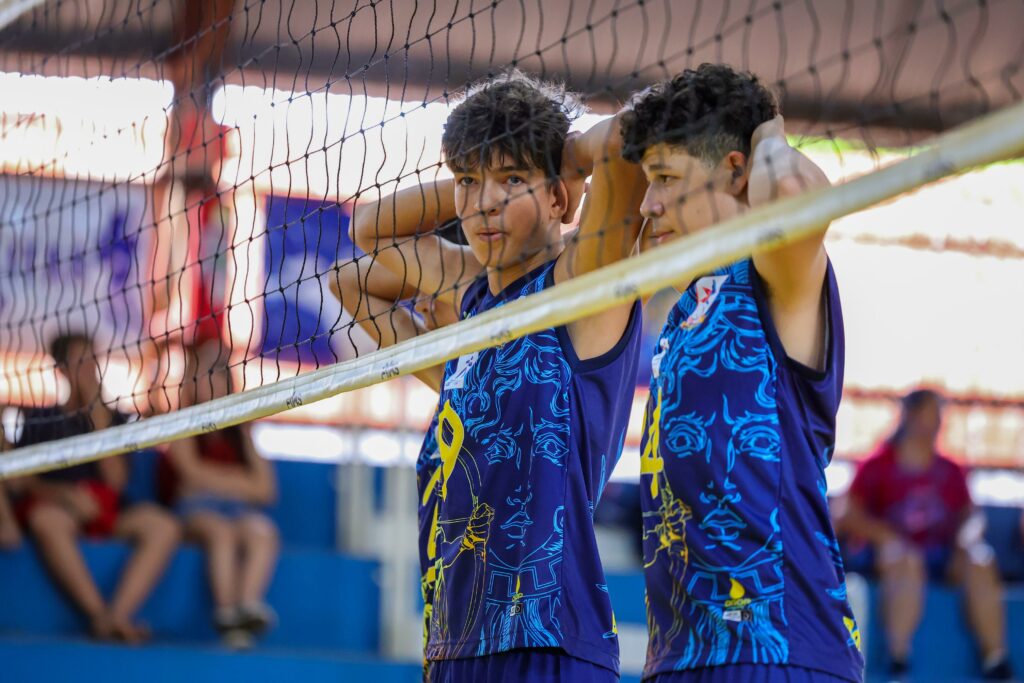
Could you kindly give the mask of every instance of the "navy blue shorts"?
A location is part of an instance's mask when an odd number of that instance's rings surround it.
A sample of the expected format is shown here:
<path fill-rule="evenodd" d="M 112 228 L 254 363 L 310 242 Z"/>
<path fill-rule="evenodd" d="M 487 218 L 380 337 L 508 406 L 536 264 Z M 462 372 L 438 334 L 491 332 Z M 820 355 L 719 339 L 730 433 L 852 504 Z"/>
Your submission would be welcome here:
<path fill-rule="evenodd" d="M 947 547 L 935 546 L 919 549 L 922 553 L 929 581 L 943 583 L 949 580 L 951 563 L 953 558 L 953 550 Z M 876 569 L 876 552 L 872 545 L 867 545 L 848 556 L 844 563 L 847 571 L 859 573 L 871 577 L 877 577 L 878 573 Z"/>
<path fill-rule="evenodd" d="M 851 683 L 848 679 L 842 678 L 826 673 L 797 666 L 750 664 L 735 664 L 733 665 L 706 667 L 684 671 L 663 673 L 644 679 L 644 683 L 733 683 L 737 682 L 750 683 Z"/>
<path fill-rule="evenodd" d="M 596 664 L 570 656 L 559 648 L 534 648 L 516 650 L 485 656 L 445 660 L 435 660 L 428 662 L 424 677 L 424 683 L 521 683 L 527 681 L 531 683 L 616 683 L 620 680 L 617 673 Z"/>

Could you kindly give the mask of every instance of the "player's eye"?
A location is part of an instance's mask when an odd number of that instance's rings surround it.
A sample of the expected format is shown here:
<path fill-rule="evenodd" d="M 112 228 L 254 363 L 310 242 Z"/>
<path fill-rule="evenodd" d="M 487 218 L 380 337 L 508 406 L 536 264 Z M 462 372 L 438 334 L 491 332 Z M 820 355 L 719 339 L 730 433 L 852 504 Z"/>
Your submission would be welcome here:
<path fill-rule="evenodd" d="M 457 183 L 462 186 L 468 186 L 473 185 L 475 181 L 473 177 L 467 176 L 462 176 L 457 179 Z"/>
<path fill-rule="evenodd" d="M 524 184 L 526 180 L 520 176 L 516 175 L 510 175 L 505 182 L 513 186 Z"/>

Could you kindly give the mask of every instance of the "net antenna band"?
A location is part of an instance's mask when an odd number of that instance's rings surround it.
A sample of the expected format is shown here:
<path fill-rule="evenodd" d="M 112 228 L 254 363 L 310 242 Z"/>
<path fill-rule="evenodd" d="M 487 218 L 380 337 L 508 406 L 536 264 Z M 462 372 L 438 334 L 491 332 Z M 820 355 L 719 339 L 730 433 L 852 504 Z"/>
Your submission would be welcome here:
<path fill-rule="evenodd" d="M 930 147 L 912 157 L 837 186 L 823 188 L 750 211 L 719 226 L 603 268 L 483 314 L 356 359 L 175 412 L 60 441 L 20 448 L 0 459 L 0 479 L 57 469 L 151 446 L 264 417 L 434 366 L 444 361 L 550 327 L 556 327 L 681 282 L 759 251 L 798 241 L 838 218 L 864 209 L 922 185 L 982 165 L 1024 155 L 1024 100 L 937 136 Z"/>

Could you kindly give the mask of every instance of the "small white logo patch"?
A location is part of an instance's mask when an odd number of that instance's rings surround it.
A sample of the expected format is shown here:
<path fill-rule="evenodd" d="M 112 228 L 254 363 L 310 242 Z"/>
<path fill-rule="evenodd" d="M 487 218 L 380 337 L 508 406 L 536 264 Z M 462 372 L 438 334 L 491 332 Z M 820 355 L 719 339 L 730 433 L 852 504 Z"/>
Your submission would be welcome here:
<path fill-rule="evenodd" d="M 669 340 L 663 337 L 660 341 L 660 351 L 654 355 L 651 362 L 652 374 L 655 379 L 659 378 L 662 360 L 669 348 Z"/>
<path fill-rule="evenodd" d="M 445 381 L 444 386 L 444 390 L 460 388 L 463 388 L 466 376 L 475 365 L 478 359 L 480 352 L 475 352 L 465 356 L 461 356 L 458 360 L 455 371 Z"/>
<path fill-rule="evenodd" d="M 752 620 L 752 615 L 750 611 L 746 609 L 732 609 L 723 611 L 723 620 L 729 622 L 744 622 Z"/>
<path fill-rule="evenodd" d="M 703 323 L 706 318 L 707 314 L 729 276 L 722 275 L 720 276 L 707 276 L 698 280 L 694 288 L 694 294 L 697 300 L 697 306 L 687 319 L 679 326 L 683 329 L 690 329 Z"/>

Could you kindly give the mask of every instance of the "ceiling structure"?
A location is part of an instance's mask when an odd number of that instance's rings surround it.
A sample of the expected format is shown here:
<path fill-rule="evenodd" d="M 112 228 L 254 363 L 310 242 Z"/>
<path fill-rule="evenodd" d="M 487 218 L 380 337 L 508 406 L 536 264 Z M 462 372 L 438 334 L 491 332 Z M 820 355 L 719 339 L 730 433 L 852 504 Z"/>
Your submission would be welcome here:
<path fill-rule="evenodd" d="M 145 3 L 140 0 L 49 1 L 32 10 L 0 32 L 0 69 L 25 73 L 161 76 L 168 58 L 197 43 L 210 31 L 226 42 L 220 63 L 200 65 L 199 81 L 265 85 L 293 91 L 317 90 L 389 96 L 407 101 L 436 100 L 507 64 L 565 80 L 570 87 L 587 95 L 593 107 L 606 111 L 641 87 L 703 61 L 722 61 L 757 72 L 780 93 L 787 119 L 806 131 L 850 137 L 879 134 L 884 144 L 897 144 L 939 131 L 1020 98 L 1024 86 L 1023 3 L 1016 0 L 742 0 L 467 0 L 350 0 L 346 2 L 279 0 L 237 0 L 227 17 L 208 17 L 210 24 L 197 35 L 188 31 L 187 10 L 216 5 L 185 0 Z"/>

